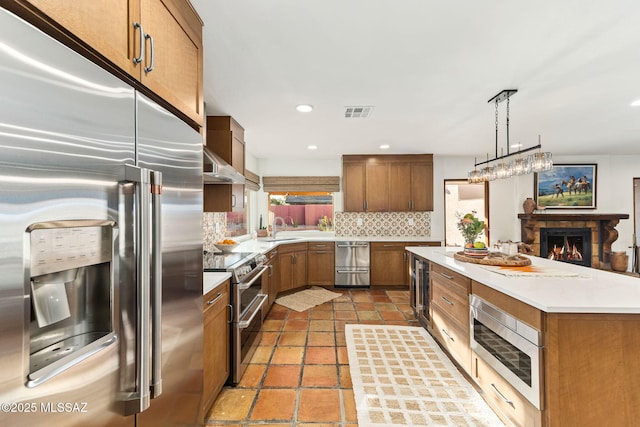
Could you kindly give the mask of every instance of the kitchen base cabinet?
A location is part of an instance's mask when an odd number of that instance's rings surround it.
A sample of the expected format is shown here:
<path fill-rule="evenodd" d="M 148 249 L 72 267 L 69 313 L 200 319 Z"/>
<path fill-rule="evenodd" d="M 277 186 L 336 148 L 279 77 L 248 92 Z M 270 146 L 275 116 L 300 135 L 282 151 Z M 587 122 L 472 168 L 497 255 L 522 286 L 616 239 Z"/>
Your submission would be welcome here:
<path fill-rule="evenodd" d="M 308 242 L 308 248 L 307 271 L 307 284 L 313 286 L 333 286 L 335 279 L 334 269 L 335 259 L 335 244 L 332 242 Z"/>
<path fill-rule="evenodd" d="M 231 364 L 230 357 L 230 326 L 228 322 L 230 317 L 229 307 L 230 299 L 230 281 L 226 280 L 208 293 L 203 298 L 204 327 L 203 346 L 203 413 L 207 413 L 230 375 Z"/>
<path fill-rule="evenodd" d="M 404 286 L 408 287 L 410 281 L 409 264 L 409 255 L 405 249 L 408 246 L 440 246 L 440 242 L 404 242 L 371 242 L 370 247 L 370 264 L 371 286 Z"/>
<path fill-rule="evenodd" d="M 471 365 L 470 357 L 469 334 L 469 329 L 465 329 L 459 328 L 451 318 L 437 307 L 432 307 L 431 320 L 432 321 L 431 332 L 438 341 L 449 353 L 454 360 L 468 373 Z"/>
<path fill-rule="evenodd" d="M 516 426 L 529 427 L 538 427 L 542 426 L 542 413 L 517 391 L 505 380 L 480 358 L 472 352 L 472 363 L 473 367 L 472 374 L 473 378 L 483 390 L 485 399 L 500 418 L 509 422 Z M 568 425 L 582 426 L 587 424 L 570 422 L 568 423 L 559 423 L 560 426 Z"/>
<path fill-rule="evenodd" d="M 307 284 L 307 243 L 293 243 L 278 246 L 279 253 L 278 260 L 280 275 L 279 292 L 287 291 L 308 285 Z"/>
<path fill-rule="evenodd" d="M 278 251 L 275 247 L 265 254 L 266 258 L 264 264 L 267 268 L 267 272 L 263 276 L 263 287 L 262 292 L 268 295 L 267 306 L 263 311 L 263 321 L 267 315 L 276 299 L 279 288 L 279 279 Z"/>

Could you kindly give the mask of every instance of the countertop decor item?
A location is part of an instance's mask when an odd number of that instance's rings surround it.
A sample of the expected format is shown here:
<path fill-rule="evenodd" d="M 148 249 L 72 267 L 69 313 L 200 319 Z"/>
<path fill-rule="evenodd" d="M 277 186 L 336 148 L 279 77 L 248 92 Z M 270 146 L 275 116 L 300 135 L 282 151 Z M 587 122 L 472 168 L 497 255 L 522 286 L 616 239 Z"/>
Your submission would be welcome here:
<path fill-rule="evenodd" d="M 475 216 L 477 212 L 475 211 L 470 212 L 472 213 L 468 213 L 463 216 L 458 215 L 459 221 L 457 226 L 465 240 L 465 247 L 472 246 L 476 240 L 478 236 L 484 232 L 485 226 L 485 222 L 480 220 Z M 484 249 L 484 246 L 479 247 Z"/>
<path fill-rule="evenodd" d="M 530 214 L 534 212 L 537 206 L 537 203 L 531 197 L 527 197 L 523 203 L 523 207 L 524 211 L 526 214 Z"/>
<path fill-rule="evenodd" d="M 492 252 L 482 258 L 470 256 L 461 250 L 460 252 L 454 253 L 454 259 L 464 262 L 486 265 L 501 266 L 527 266 L 532 264 L 530 259 L 521 255 L 509 256 L 505 254 Z"/>
<path fill-rule="evenodd" d="M 626 252 L 622 251 L 611 252 L 610 262 L 611 260 L 611 268 L 615 271 L 622 272 L 627 271 L 629 258 Z"/>

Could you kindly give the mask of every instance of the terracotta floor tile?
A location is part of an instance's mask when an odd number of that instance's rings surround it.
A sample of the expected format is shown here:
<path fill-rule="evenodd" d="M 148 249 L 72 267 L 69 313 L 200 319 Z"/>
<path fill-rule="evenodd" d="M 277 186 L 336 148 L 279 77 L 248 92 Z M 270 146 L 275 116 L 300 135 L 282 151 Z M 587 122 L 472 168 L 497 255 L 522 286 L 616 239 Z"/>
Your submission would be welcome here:
<path fill-rule="evenodd" d="M 405 321 L 406 320 L 405 316 L 402 312 L 396 311 L 380 311 L 380 316 L 385 320 L 401 321 Z"/>
<path fill-rule="evenodd" d="M 352 296 L 352 300 L 357 303 L 362 302 L 370 302 L 372 301 L 371 297 L 369 293 L 361 292 L 363 293 L 354 293 Z"/>
<path fill-rule="evenodd" d="M 274 304 L 270 310 L 268 314 L 267 319 L 285 319 L 288 314 L 289 310 L 289 309 L 285 307 L 278 304 Z"/>
<path fill-rule="evenodd" d="M 376 303 L 374 308 L 378 311 L 398 311 L 396 304 L 392 303 Z"/>
<path fill-rule="evenodd" d="M 299 386 L 301 374 L 302 365 L 269 365 L 263 385 L 264 387 L 295 388 Z"/>
<path fill-rule="evenodd" d="M 400 311 L 407 313 L 413 313 L 413 310 L 410 304 L 396 304 L 397 309 Z"/>
<path fill-rule="evenodd" d="M 333 310 L 324 310 L 316 311 L 314 310 L 311 315 L 311 318 L 315 320 L 333 320 L 334 318 L 334 314 Z"/>
<path fill-rule="evenodd" d="M 357 423 L 357 414 L 354 394 L 352 389 L 343 389 L 341 391 L 344 410 L 345 416 L 345 421 Z M 353 424 L 356 426 L 358 424 Z"/>
<path fill-rule="evenodd" d="M 356 311 L 374 311 L 375 309 L 375 304 L 371 302 L 372 303 L 356 303 L 355 307 L 356 309 Z"/>
<path fill-rule="evenodd" d="M 305 346 L 307 339 L 307 331 L 285 331 L 280 334 L 280 337 L 278 343 L 279 346 Z"/>
<path fill-rule="evenodd" d="M 337 353 L 337 360 L 338 364 L 343 365 L 348 365 L 348 355 L 347 348 L 343 346 L 338 346 L 340 347 L 336 347 Z"/>
<path fill-rule="evenodd" d="M 347 302 L 349 303 L 353 301 L 351 297 L 348 293 L 342 293 L 342 295 L 332 300 L 333 303 L 342 303 Z M 341 293 L 339 290 L 338 293 Z"/>
<path fill-rule="evenodd" d="M 262 330 L 265 331 L 279 331 L 283 328 L 284 320 L 282 319 L 266 319 L 263 323 Z"/>
<path fill-rule="evenodd" d="M 250 362 L 250 363 L 255 364 L 264 364 L 268 363 L 271 357 L 274 350 L 274 346 L 258 346 Z"/>
<path fill-rule="evenodd" d="M 309 325 L 309 321 L 305 319 L 288 319 L 285 323 L 284 327 L 284 331 L 305 331 L 308 329 Z"/>
<path fill-rule="evenodd" d="M 271 362 L 273 364 L 300 364 L 302 363 L 305 347 L 280 346 L 275 349 Z"/>
<path fill-rule="evenodd" d="M 405 320 L 403 321 L 399 321 L 389 320 L 384 323 L 388 325 L 407 326 L 420 326 L 417 324 L 409 324 L 411 323 Z"/>
<path fill-rule="evenodd" d="M 344 325 L 340 331 L 339 332 L 336 328 L 336 345 L 339 346 L 346 346 L 346 340 L 344 330 Z"/>
<path fill-rule="evenodd" d="M 339 390 L 332 390 L 302 389 L 300 392 L 300 400 L 298 408 L 297 419 L 302 422 L 341 422 L 341 414 Z"/>
<path fill-rule="evenodd" d="M 350 373 L 350 369 L 348 365 L 343 365 L 339 366 L 339 380 L 340 388 L 347 389 L 352 389 L 353 385 Z"/>
<path fill-rule="evenodd" d="M 390 302 L 390 300 L 388 296 L 386 295 L 375 295 L 373 296 L 372 297 L 374 302 L 380 303 L 381 302 Z"/>
<path fill-rule="evenodd" d="M 347 303 L 334 303 L 334 309 L 335 311 L 346 310 L 354 310 L 354 306 L 353 303 L 349 303 L 351 302 Z"/>
<path fill-rule="evenodd" d="M 304 362 L 306 364 L 327 364 L 336 365 L 336 352 L 335 347 L 308 347 L 306 351 Z"/>
<path fill-rule="evenodd" d="M 335 326 L 334 321 L 330 320 L 311 320 L 309 326 L 309 330 L 312 331 L 333 331 Z"/>
<path fill-rule="evenodd" d="M 335 333 L 331 331 L 310 331 L 307 343 L 307 346 L 311 347 L 314 346 L 335 346 L 336 342 L 335 337 Z"/>
<path fill-rule="evenodd" d="M 358 316 L 361 321 L 368 320 L 380 320 L 382 319 L 377 311 L 358 311 Z"/>
<path fill-rule="evenodd" d="M 355 311 L 349 311 L 343 310 L 345 311 L 336 311 L 335 314 L 335 319 L 338 320 L 356 320 L 357 316 Z"/>
<path fill-rule="evenodd" d="M 245 420 L 247 417 L 257 393 L 257 390 L 249 389 L 230 388 L 224 387 L 215 402 L 207 418 L 221 421 L 228 420 L 232 421 Z"/>
<path fill-rule="evenodd" d="M 338 379 L 336 365 L 305 365 L 303 367 L 303 371 L 301 385 L 303 387 L 338 387 Z M 318 421 L 330 421 L 328 419 Z M 306 421 L 310 421 L 308 418 Z"/>
<path fill-rule="evenodd" d="M 287 319 L 290 320 L 305 320 L 309 319 L 310 315 L 310 311 L 308 309 L 302 312 L 292 311 L 294 310 L 290 311 L 288 316 Z"/>
<path fill-rule="evenodd" d="M 359 324 L 366 325 L 383 325 L 387 323 L 383 320 L 363 320 L 359 322 Z"/>
<path fill-rule="evenodd" d="M 261 389 L 258 395 L 252 412 L 250 418 L 252 420 L 291 420 L 293 416 L 296 400 L 297 391 L 294 389 Z"/>
<path fill-rule="evenodd" d="M 239 383 L 238 382 L 238 387 L 249 388 L 257 388 L 262 380 L 267 364 L 249 364 Z"/>
<path fill-rule="evenodd" d="M 268 331 L 263 331 L 261 340 L 260 341 L 259 345 L 264 346 L 273 346 L 275 345 L 280 334 L 280 332 Z"/>

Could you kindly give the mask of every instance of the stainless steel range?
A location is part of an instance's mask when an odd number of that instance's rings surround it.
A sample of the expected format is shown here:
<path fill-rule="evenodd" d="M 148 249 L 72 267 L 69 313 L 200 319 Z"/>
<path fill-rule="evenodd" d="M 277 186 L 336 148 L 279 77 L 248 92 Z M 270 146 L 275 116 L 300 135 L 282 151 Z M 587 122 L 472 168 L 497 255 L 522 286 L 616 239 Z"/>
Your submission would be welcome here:
<path fill-rule="evenodd" d="M 231 352 L 232 374 L 229 380 L 230 384 L 237 384 L 242 376 L 261 339 L 262 317 L 263 307 L 268 297 L 262 288 L 262 277 L 267 268 L 263 264 L 266 259 L 264 255 L 257 253 L 220 253 L 204 252 L 203 268 L 205 272 L 219 272 L 223 271 L 231 273 L 231 299 L 233 318 L 231 346 Z"/>

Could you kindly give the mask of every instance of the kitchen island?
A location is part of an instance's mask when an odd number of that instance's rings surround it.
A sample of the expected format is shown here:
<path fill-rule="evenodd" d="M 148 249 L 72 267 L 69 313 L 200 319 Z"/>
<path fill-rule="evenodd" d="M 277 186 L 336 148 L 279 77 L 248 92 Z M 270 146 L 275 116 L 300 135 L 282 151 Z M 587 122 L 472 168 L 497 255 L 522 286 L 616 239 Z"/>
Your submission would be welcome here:
<path fill-rule="evenodd" d="M 408 251 L 430 262 L 430 331 L 442 345 L 485 393 L 485 398 L 501 417 L 514 425 L 525 426 L 634 426 L 640 418 L 640 366 L 637 362 L 640 354 L 640 281 L 636 278 L 600 270 L 531 257 L 534 272 L 503 271 L 497 272 L 480 265 L 456 260 L 452 255 L 461 248 L 406 247 Z M 480 298 L 537 332 L 539 338 L 538 359 L 533 361 L 539 368 L 531 382 L 539 381 L 539 387 L 532 389 L 535 398 L 526 397 L 518 391 L 518 382 L 510 379 L 486 362 L 491 356 L 481 355 L 483 350 L 474 341 L 474 334 L 478 333 L 477 315 L 469 307 L 469 301 L 450 298 L 461 293 L 467 291 L 469 299 Z"/>

